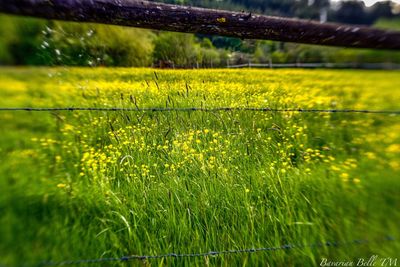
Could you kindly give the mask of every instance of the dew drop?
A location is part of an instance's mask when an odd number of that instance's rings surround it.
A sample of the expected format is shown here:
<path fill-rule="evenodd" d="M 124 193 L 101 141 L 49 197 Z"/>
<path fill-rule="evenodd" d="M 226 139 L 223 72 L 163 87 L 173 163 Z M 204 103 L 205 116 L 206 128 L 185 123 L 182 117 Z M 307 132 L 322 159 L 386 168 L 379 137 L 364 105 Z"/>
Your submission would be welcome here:
<path fill-rule="evenodd" d="M 94 31 L 92 29 L 90 30 L 85 34 L 89 37 L 91 37 L 93 35 Z"/>
<path fill-rule="evenodd" d="M 54 31 L 52 29 L 47 26 L 46 25 L 46 30 L 48 33 L 52 33 Z"/>

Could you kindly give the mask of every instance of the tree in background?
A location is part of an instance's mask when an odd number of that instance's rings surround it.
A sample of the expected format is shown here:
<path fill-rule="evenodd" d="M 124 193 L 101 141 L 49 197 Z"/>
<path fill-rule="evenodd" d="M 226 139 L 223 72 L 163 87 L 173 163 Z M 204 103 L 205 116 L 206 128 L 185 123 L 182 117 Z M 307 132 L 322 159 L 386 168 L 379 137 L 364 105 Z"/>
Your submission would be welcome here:
<path fill-rule="evenodd" d="M 196 43 L 194 35 L 190 34 L 179 33 L 165 32 L 161 32 L 158 36 L 154 43 L 153 60 L 157 63 L 161 61 L 170 61 L 174 63 L 174 65 L 182 67 L 192 67 L 201 60 L 200 53 L 200 45 Z"/>
<path fill-rule="evenodd" d="M 251 60 L 255 63 L 263 63 L 270 62 L 271 58 L 271 55 L 274 50 L 274 45 L 275 43 L 271 41 L 258 41 L 253 56 L 253 60 Z"/>
<path fill-rule="evenodd" d="M 360 1 L 353 0 L 349 1 L 344 1 L 339 4 L 339 8 L 331 17 L 333 20 L 341 23 L 356 24 L 368 24 L 369 20 L 366 12 L 366 8 L 364 2 Z"/>
<path fill-rule="evenodd" d="M 206 67 L 214 67 L 219 66 L 221 62 L 220 59 L 220 55 L 218 51 L 213 45 L 210 39 L 206 38 L 204 38 L 200 43 L 201 47 L 200 50 L 201 66 Z"/>
<path fill-rule="evenodd" d="M 374 23 L 379 19 L 387 18 L 391 18 L 395 17 L 394 10 L 394 6 L 393 2 L 389 1 L 386 1 L 382 2 L 378 2 L 373 5 L 369 10 L 368 14 L 370 22 L 370 23 Z"/>
<path fill-rule="evenodd" d="M 394 8 L 394 3 L 390 1 L 378 2 L 372 6 L 368 8 L 365 5 L 362 1 L 350 0 L 352 1 L 344 1 L 340 2 L 338 10 L 331 10 L 331 20 L 337 22 L 353 24 L 364 24 L 371 25 L 376 21 L 381 18 L 391 18 L 396 16 L 393 12 Z"/>
<path fill-rule="evenodd" d="M 299 0 L 295 2 L 297 3 L 293 6 L 295 16 L 301 18 L 306 18 L 310 19 L 319 20 L 322 22 L 325 22 L 327 18 L 327 13 L 330 6 L 330 1 L 328 0 Z"/>

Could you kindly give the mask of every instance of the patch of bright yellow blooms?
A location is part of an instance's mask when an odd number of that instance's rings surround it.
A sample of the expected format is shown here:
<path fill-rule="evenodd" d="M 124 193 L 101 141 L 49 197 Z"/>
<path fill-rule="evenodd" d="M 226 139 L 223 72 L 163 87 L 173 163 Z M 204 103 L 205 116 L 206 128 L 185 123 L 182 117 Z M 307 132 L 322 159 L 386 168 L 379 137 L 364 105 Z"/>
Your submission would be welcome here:
<path fill-rule="evenodd" d="M 81 179 L 91 179 L 104 186 L 120 176 L 132 181 L 145 178 L 171 177 L 171 179 L 191 173 L 210 176 L 215 173 L 220 179 L 233 179 L 244 172 L 238 167 L 239 163 L 250 158 L 259 160 L 255 171 L 261 176 L 288 176 L 299 171 L 307 175 L 322 166 L 333 176 L 345 183 L 361 184 L 363 179 L 358 173 L 359 161 L 399 170 L 400 144 L 400 124 L 398 118 L 355 115 L 335 117 L 331 114 L 318 114 L 313 117 L 319 124 L 311 125 L 307 116 L 296 112 L 279 114 L 269 113 L 243 114 L 239 113 L 219 114 L 206 114 L 202 121 L 211 120 L 230 127 L 212 127 L 210 122 L 207 127 L 184 126 L 190 119 L 162 120 L 152 119 L 140 113 L 113 114 L 76 112 L 72 114 L 59 114 L 61 138 L 44 138 L 39 136 L 31 140 L 38 143 L 49 153 L 53 153 L 54 164 L 61 165 L 72 160 Z M 0 75 L 2 94 L 10 97 L 0 99 L 1 106 L 58 106 L 139 107 L 252 107 L 334 109 L 344 108 L 361 109 L 397 109 L 400 93 L 392 88 L 400 88 L 399 72 L 330 71 L 324 70 L 212 70 L 181 71 L 140 69 L 76 69 L 46 69 L 50 76 L 46 79 L 29 79 L 29 83 L 18 77 L 11 78 Z M 342 135 L 352 135 L 336 142 L 332 136 L 339 130 Z M 254 120 L 251 129 L 244 127 L 241 120 Z M 326 129 L 324 133 L 331 136 L 314 136 L 318 128 Z M 33 151 L 20 151 L 20 156 L 30 156 Z M 61 181 L 56 187 L 67 188 L 67 182 Z M 398 123 L 384 123 L 388 118 Z M 251 139 L 251 146 L 246 143 L 246 139 Z M 160 134 L 160 128 L 169 130 Z M 267 160 L 258 155 L 270 156 Z M 24 76 L 29 74 L 29 70 L 25 70 Z M 318 144 L 318 138 L 325 140 Z"/>

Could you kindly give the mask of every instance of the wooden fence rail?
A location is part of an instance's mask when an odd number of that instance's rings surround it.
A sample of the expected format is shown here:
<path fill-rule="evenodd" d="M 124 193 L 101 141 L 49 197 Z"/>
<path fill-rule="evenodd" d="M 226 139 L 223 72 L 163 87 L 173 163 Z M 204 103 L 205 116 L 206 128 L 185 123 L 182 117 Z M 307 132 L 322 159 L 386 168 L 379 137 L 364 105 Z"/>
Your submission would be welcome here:
<path fill-rule="evenodd" d="M 101 23 L 171 31 L 207 34 L 253 39 L 264 39 L 311 44 L 365 48 L 386 49 L 400 50 L 400 32 L 383 30 L 365 27 L 328 23 L 322 24 L 318 22 L 258 15 L 253 14 L 165 4 L 145 1 L 127 0 L 0 0 L 0 12 L 51 19 L 71 21 Z"/>

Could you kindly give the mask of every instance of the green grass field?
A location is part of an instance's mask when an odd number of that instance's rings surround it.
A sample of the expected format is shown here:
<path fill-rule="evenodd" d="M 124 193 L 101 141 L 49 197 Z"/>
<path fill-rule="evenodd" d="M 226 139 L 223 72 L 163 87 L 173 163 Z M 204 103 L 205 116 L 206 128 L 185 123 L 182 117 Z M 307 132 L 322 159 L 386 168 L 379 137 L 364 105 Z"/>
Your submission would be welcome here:
<path fill-rule="evenodd" d="M 1 111 L 0 119 L 0 266 L 37 266 L 39 262 L 172 253 L 190 253 L 335 241 L 341 242 L 367 238 L 371 243 L 334 247 L 321 247 L 204 257 L 104 263 L 97 266 L 319 266 L 322 259 L 353 261 L 374 256 L 395 258 L 399 256 L 400 242 L 381 241 L 388 235 L 400 239 L 400 117 L 395 115 L 237 111 L 203 112 L 103 112 L 99 111 L 49 112 Z M 331 108 L 379 109 L 390 110 L 400 109 L 400 71 L 294 70 L 189 70 L 42 68 L 0 68 L 0 107 L 207 107 Z"/>

